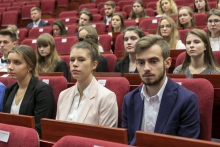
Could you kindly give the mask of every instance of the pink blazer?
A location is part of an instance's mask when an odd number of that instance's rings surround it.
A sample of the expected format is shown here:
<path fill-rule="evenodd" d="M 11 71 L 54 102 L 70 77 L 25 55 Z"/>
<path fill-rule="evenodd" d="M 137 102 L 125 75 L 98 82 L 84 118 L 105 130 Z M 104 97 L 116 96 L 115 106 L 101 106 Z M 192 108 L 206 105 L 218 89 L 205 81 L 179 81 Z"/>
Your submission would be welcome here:
<path fill-rule="evenodd" d="M 81 123 L 97 125 L 104 126 L 113 127 L 117 127 L 118 121 L 118 109 L 116 97 L 115 93 L 111 91 L 99 84 L 95 78 L 93 76 L 93 80 L 92 83 L 81 110 L 80 114 L 78 118 L 77 123 Z M 73 103 L 76 86 L 73 86 L 61 92 L 58 99 L 56 120 L 59 120 L 66 121 L 68 115 L 70 111 L 71 107 Z"/>

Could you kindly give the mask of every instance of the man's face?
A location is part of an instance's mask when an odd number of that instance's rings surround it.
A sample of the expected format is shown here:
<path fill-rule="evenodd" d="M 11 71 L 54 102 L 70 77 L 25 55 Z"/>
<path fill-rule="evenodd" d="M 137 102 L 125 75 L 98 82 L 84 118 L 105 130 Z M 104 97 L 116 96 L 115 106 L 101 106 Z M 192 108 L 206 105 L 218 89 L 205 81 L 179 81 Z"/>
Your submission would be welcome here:
<path fill-rule="evenodd" d="M 89 23 L 90 22 L 89 18 L 90 19 L 88 15 L 84 14 L 82 14 L 80 15 L 79 24 Z"/>
<path fill-rule="evenodd" d="M 115 10 L 115 7 L 113 10 L 112 6 L 108 5 L 104 5 L 105 13 L 107 17 L 112 17 L 113 14 Z"/>
<path fill-rule="evenodd" d="M 41 18 L 41 13 L 40 13 L 36 10 L 32 11 L 31 12 L 31 19 L 36 22 L 37 21 Z"/>
<path fill-rule="evenodd" d="M 165 80 L 165 68 L 169 68 L 171 63 L 171 59 L 170 57 L 168 58 L 164 61 L 162 54 L 162 51 L 160 46 L 155 44 L 149 48 L 142 51 L 136 54 L 136 65 L 143 83 L 147 86 L 153 86 L 160 85 L 163 80 L 164 78 Z"/>
<path fill-rule="evenodd" d="M 0 53 L 2 53 L 3 54 L 5 58 L 7 58 L 8 52 L 13 49 L 16 45 L 16 42 L 12 42 L 12 41 L 9 35 L 0 35 Z"/>

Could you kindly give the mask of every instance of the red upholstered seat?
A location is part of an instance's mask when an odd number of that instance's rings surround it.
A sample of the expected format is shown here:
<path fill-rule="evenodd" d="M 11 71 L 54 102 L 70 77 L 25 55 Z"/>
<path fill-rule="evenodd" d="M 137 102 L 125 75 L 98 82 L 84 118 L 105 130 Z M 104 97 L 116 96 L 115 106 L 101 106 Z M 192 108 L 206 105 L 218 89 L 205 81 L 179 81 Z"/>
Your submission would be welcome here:
<path fill-rule="evenodd" d="M 97 80 L 106 80 L 106 82 L 105 87 L 112 91 L 116 94 L 118 107 L 118 127 L 121 127 L 122 120 L 121 116 L 122 112 L 122 105 L 124 96 L 129 92 L 129 83 L 127 79 L 123 77 L 96 77 Z"/>
<path fill-rule="evenodd" d="M 55 147 L 96 147 L 94 146 L 101 147 L 131 147 L 133 146 L 117 143 L 106 141 L 95 139 L 88 138 L 75 136 L 66 136 L 62 138 L 52 146 Z"/>
<path fill-rule="evenodd" d="M 189 29 L 186 29 L 182 30 L 178 30 L 180 36 L 180 40 L 185 44 L 185 37 L 189 30 L 190 32 L 190 29 Z"/>
<path fill-rule="evenodd" d="M 98 35 L 99 39 L 99 42 L 103 48 L 105 52 L 110 52 L 111 46 L 112 37 L 110 35 L 106 34 L 101 34 L 103 35 Z"/>
<path fill-rule="evenodd" d="M 54 37 L 56 49 L 59 55 L 60 54 L 70 54 L 71 47 L 75 44 L 78 40 L 77 36 L 69 36 L 65 37 L 57 36 L 59 37 Z"/>
<path fill-rule="evenodd" d="M 32 47 L 35 51 L 36 53 L 36 46 L 37 38 L 33 39 L 27 38 L 28 39 L 24 39 L 21 43 L 21 45 L 27 45 Z"/>
<path fill-rule="evenodd" d="M 115 48 L 114 53 L 117 58 L 118 58 L 118 52 L 123 51 L 125 51 L 124 46 L 123 34 L 119 34 L 116 38 L 115 44 Z"/>
<path fill-rule="evenodd" d="M 97 4 L 97 8 L 99 4 L 102 3 L 103 3 L 103 7 L 102 8 L 104 7 L 104 3 L 108 1 L 109 0 L 95 0 L 94 3 Z M 116 0 L 112 0 L 114 1 Z M 100 9 L 99 7 L 98 9 Z"/>
<path fill-rule="evenodd" d="M 67 31 L 68 34 L 71 35 L 75 34 L 77 31 L 77 25 L 73 24 L 74 25 L 66 25 L 65 27 Z"/>
<path fill-rule="evenodd" d="M 122 10 L 123 11 L 127 13 L 129 15 L 132 9 L 132 5 L 125 5 Z"/>
<path fill-rule="evenodd" d="M 60 18 L 60 19 L 65 25 L 69 25 L 75 23 L 77 23 L 77 17 L 68 17 L 64 18 Z"/>
<path fill-rule="evenodd" d="M 194 16 L 196 21 L 196 26 L 206 26 L 206 22 L 207 14 L 195 13 L 194 12 Z"/>
<path fill-rule="evenodd" d="M 180 82 L 182 86 L 193 92 L 197 95 L 199 104 L 200 122 L 200 132 L 199 139 L 212 141 L 211 140 L 211 136 L 212 118 L 213 101 L 214 93 L 213 87 L 212 85 L 208 80 L 204 79 L 171 79 L 175 82 Z"/>
<path fill-rule="evenodd" d="M 98 31 L 96 32 L 101 33 L 105 32 L 106 28 L 106 24 L 103 22 L 92 22 L 94 23 L 89 23 Z"/>
<path fill-rule="evenodd" d="M 161 18 L 157 17 L 159 18 L 150 18 L 142 20 L 139 24 L 139 28 L 143 29 L 143 31 L 148 32 L 149 29 L 155 29 L 156 30 L 158 26 L 158 23 Z"/>
<path fill-rule="evenodd" d="M 102 20 L 102 16 L 99 14 L 94 14 L 93 12 L 93 20 L 94 22 L 101 21 Z"/>
<path fill-rule="evenodd" d="M 4 7 L 0 7 L 0 13 L 4 14 L 3 13 L 5 12 L 5 8 Z"/>
<path fill-rule="evenodd" d="M 105 1 L 104 3 L 103 0 L 100 1 L 102 2 L 97 3 L 97 9 L 100 10 L 103 8 L 104 8 Z"/>
<path fill-rule="evenodd" d="M 32 28 L 29 32 L 28 38 L 29 37 L 39 37 L 41 34 L 46 33 L 52 34 L 52 28 L 50 27 L 35 27 L 37 28 Z"/>
<path fill-rule="evenodd" d="M 146 11 L 145 12 L 147 16 L 154 17 L 155 15 L 154 14 L 154 10 L 152 8 L 148 8 L 144 10 Z"/>
<path fill-rule="evenodd" d="M 102 54 L 102 56 L 103 56 L 107 59 L 108 67 L 109 72 L 114 72 L 114 67 L 117 60 L 116 56 L 113 54 Z"/>
<path fill-rule="evenodd" d="M 41 2 L 41 12 L 44 13 L 50 13 L 53 17 L 54 13 L 55 5 L 55 0 L 44 0 L 42 1 Z"/>
<path fill-rule="evenodd" d="M 64 11 L 66 12 L 62 12 L 59 14 L 59 18 L 73 17 L 77 15 L 79 13 L 76 11 Z"/>
<path fill-rule="evenodd" d="M 133 0 L 128 0 L 126 1 L 119 1 L 117 5 L 119 6 L 122 11 L 123 9 L 123 7 L 127 5 L 132 5 L 133 4 Z"/>
<path fill-rule="evenodd" d="M 40 5 L 40 1 L 36 0 L 32 1 L 29 1 L 25 4 L 28 5 L 35 5 L 39 7 Z"/>
<path fill-rule="evenodd" d="M 91 9 L 96 7 L 96 4 L 92 3 L 88 3 L 90 4 L 81 4 L 78 9 L 79 12 L 82 11 L 80 10 L 84 8 Z"/>
<path fill-rule="evenodd" d="M 11 4 L 13 5 L 11 6 L 18 6 L 22 7 L 26 4 L 23 2 L 15 2 Z"/>
<path fill-rule="evenodd" d="M 67 11 L 68 10 L 69 0 L 57 0 L 57 5 L 58 7 L 62 6 L 66 7 Z"/>
<path fill-rule="evenodd" d="M 28 6 L 24 6 L 22 7 L 21 18 L 24 19 L 30 19 L 31 17 L 31 16 L 30 12 L 31 8 L 35 7 L 35 5 L 26 5 Z"/>
<path fill-rule="evenodd" d="M 7 11 L 9 12 L 4 12 L 2 16 L 2 26 L 15 25 L 17 26 L 18 16 L 18 12 L 16 11 Z"/>
<path fill-rule="evenodd" d="M 186 0 L 174 0 L 174 1 L 178 7 L 178 5 L 185 5 L 186 4 Z"/>
<path fill-rule="evenodd" d="M 7 11 L 17 11 L 21 10 L 21 7 L 19 6 L 11 6 L 13 7 L 9 7 L 8 6 Z"/>
<path fill-rule="evenodd" d="M 216 3 L 217 5 L 216 1 L 212 2 L 208 2 L 208 6 L 209 4 L 210 9 L 215 9 L 216 7 Z"/>
<path fill-rule="evenodd" d="M 146 6 L 146 8 L 153 8 L 151 9 L 156 10 L 157 5 L 156 7 L 157 3 L 157 2 L 149 2 Z"/>
<path fill-rule="evenodd" d="M 30 128 L 23 127 L 19 126 L 9 125 L 0 123 L 0 130 L 8 132 L 10 132 L 9 138 L 7 143 L 0 141 L 0 146 L 3 147 L 39 147 L 39 140 L 37 132 L 34 129 Z"/>
<path fill-rule="evenodd" d="M 51 25 L 54 23 L 55 19 L 43 19 L 41 20 L 47 22 Z"/>
<path fill-rule="evenodd" d="M 0 3 L 0 7 L 6 7 L 6 8 L 11 6 L 11 3 Z"/>
<path fill-rule="evenodd" d="M 124 21 L 125 25 L 125 29 L 126 28 L 130 26 L 137 26 L 137 22 L 136 24 L 135 20 L 126 20 Z M 112 31 L 111 26 L 111 24 L 110 24 L 108 29 L 110 33 Z"/>
<path fill-rule="evenodd" d="M 207 32 L 207 28 L 204 28 L 203 31 Z"/>
<path fill-rule="evenodd" d="M 58 98 L 60 93 L 67 88 L 67 81 L 65 77 L 63 76 L 41 76 L 40 75 L 39 80 L 43 81 L 45 79 L 49 80 L 49 84 L 53 89 L 54 99 L 54 103 L 53 114 L 52 118 L 55 118 L 57 109 L 57 104 Z"/>
<path fill-rule="evenodd" d="M 87 9 L 93 14 L 98 14 L 99 13 L 99 9 L 95 8 L 91 8 L 93 9 Z"/>
<path fill-rule="evenodd" d="M 18 35 L 22 42 L 27 36 L 27 29 L 25 28 L 21 28 L 17 30 Z"/>
<path fill-rule="evenodd" d="M 2 82 L 6 87 L 15 82 L 16 82 L 16 80 L 12 80 L 9 76 L 7 77 L 0 77 L 0 82 Z"/>
<path fill-rule="evenodd" d="M 59 55 L 59 56 L 62 60 L 66 62 L 68 71 L 68 76 L 69 78 L 70 70 L 70 55 Z"/>

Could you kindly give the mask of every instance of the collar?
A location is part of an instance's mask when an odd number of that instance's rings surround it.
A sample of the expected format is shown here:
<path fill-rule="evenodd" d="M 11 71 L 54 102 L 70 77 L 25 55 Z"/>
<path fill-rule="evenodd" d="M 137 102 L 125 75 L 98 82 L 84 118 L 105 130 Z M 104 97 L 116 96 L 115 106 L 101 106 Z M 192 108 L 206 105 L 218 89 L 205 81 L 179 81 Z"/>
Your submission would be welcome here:
<path fill-rule="evenodd" d="M 87 87 L 83 92 L 83 95 L 86 96 L 87 96 L 88 93 L 94 78 L 93 78 L 89 85 Z M 76 90 L 74 96 L 77 96 L 75 95 L 80 94 L 77 87 L 78 84 L 76 82 Z"/>
<path fill-rule="evenodd" d="M 35 25 L 39 25 L 39 24 L 41 20 L 40 18 L 36 23 L 34 21 L 33 24 Z"/>
<path fill-rule="evenodd" d="M 111 19 L 111 17 L 108 18 L 106 15 L 106 20 L 110 21 Z"/>
<path fill-rule="evenodd" d="M 168 78 L 166 77 L 165 81 L 162 86 L 158 93 L 154 96 L 150 97 L 147 93 L 145 84 L 143 84 L 141 92 L 141 98 L 143 101 L 145 96 L 148 101 L 149 101 L 151 97 L 152 98 L 156 96 L 160 97 L 159 98 L 159 101 L 161 101 L 163 94 L 165 88 L 168 81 Z"/>

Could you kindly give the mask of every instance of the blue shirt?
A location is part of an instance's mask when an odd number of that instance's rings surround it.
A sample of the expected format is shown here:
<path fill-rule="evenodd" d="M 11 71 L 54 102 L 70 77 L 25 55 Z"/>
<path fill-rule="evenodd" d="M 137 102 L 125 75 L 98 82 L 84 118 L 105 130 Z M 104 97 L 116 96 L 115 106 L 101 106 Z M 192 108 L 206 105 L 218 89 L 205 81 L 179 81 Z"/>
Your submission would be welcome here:
<path fill-rule="evenodd" d="M 0 112 L 2 112 L 3 106 L 3 102 L 5 90 L 6 86 L 1 82 L 0 83 Z"/>

